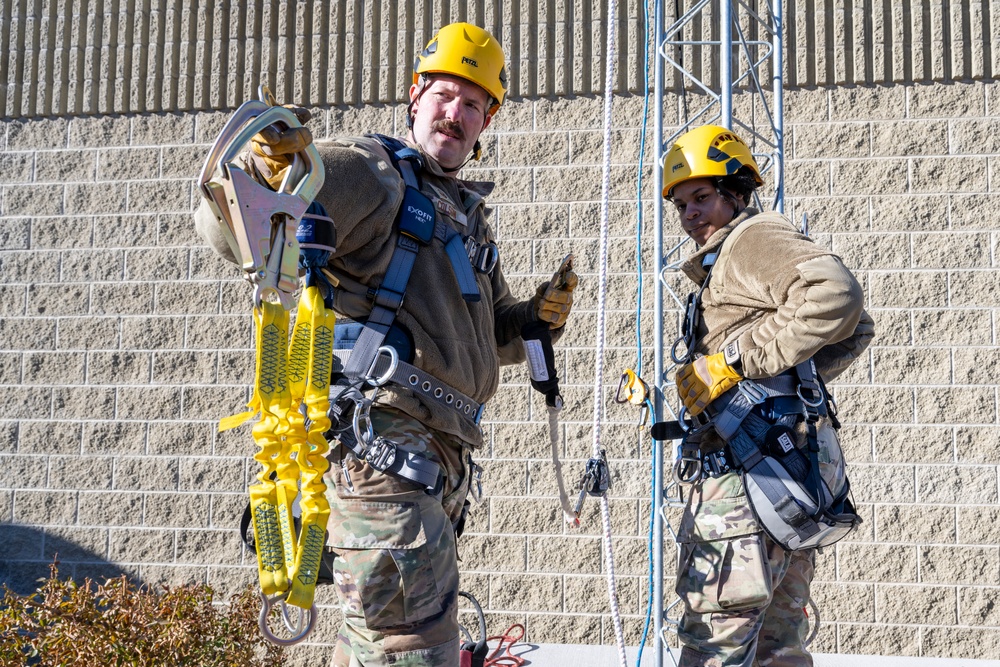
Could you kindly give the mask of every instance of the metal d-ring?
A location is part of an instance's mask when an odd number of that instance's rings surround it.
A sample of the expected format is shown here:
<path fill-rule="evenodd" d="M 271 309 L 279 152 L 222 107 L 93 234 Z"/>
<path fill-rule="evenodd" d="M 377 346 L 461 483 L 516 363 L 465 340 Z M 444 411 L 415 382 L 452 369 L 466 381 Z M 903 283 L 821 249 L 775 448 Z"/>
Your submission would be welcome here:
<path fill-rule="evenodd" d="M 379 347 L 366 375 L 365 382 L 371 386 L 376 387 L 380 387 L 389 382 L 396 371 L 399 363 L 399 357 L 397 351 L 391 346 L 383 346 Z M 388 354 L 390 359 L 389 366 L 385 372 L 380 376 L 374 378 L 375 368 L 382 354 Z"/>
<path fill-rule="evenodd" d="M 796 393 L 798 397 L 805 405 L 809 407 L 816 408 L 823 404 L 824 400 L 824 397 L 822 389 L 819 389 L 818 394 L 818 398 L 815 402 L 811 402 L 803 396 L 801 390 L 803 385 L 799 385 L 796 389 Z"/>

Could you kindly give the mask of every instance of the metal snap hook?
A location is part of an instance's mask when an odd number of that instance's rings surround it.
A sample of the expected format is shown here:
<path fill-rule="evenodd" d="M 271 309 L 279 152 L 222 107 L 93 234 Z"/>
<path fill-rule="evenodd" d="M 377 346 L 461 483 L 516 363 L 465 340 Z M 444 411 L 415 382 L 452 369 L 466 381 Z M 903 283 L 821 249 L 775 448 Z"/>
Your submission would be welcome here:
<path fill-rule="evenodd" d="M 355 408 L 353 412 L 352 423 L 355 436 L 360 444 L 368 447 L 375 437 L 374 430 L 370 416 L 370 410 L 371 402 L 367 399 L 352 399 L 355 403 Z M 364 422 L 365 428 L 361 429 Z"/>
<path fill-rule="evenodd" d="M 288 606 L 281 595 L 270 598 L 261 591 L 262 607 L 259 617 L 259 627 L 265 638 L 272 643 L 279 646 L 291 646 L 300 642 L 308 636 L 315 627 L 317 618 L 317 611 L 314 604 L 307 610 L 299 608 L 299 617 L 297 622 L 293 625 L 288 615 Z M 274 635 L 269 626 L 268 619 L 274 602 L 280 602 L 282 606 L 282 617 L 285 627 L 291 632 L 296 633 L 290 638 L 281 638 Z"/>

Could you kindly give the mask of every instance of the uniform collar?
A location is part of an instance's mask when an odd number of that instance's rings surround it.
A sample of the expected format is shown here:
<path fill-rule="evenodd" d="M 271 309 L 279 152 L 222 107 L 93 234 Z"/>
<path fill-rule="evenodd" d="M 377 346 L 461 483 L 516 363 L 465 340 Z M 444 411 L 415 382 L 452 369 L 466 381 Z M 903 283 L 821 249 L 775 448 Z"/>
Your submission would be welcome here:
<path fill-rule="evenodd" d="M 424 159 L 425 166 L 425 170 L 429 173 L 439 178 L 446 179 L 451 179 L 455 181 L 464 189 L 470 191 L 481 198 L 488 196 L 492 193 L 495 188 L 495 183 L 490 181 L 480 181 L 464 180 L 456 177 L 454 172 L 445 172 L 436 160 L 424 152 L 423 148 L 417 144 L 409 141 L 405 136 L 401 139 L 408 146 L 418 151 Z"/>

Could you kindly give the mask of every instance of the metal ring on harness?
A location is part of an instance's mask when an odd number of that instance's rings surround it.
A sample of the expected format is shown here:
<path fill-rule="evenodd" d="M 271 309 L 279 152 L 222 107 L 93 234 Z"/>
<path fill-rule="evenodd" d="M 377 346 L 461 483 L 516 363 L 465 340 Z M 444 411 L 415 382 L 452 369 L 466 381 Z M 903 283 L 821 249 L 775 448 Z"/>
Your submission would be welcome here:
<path fill-rule="evenodd" d="M 374 430 L 370 416 L 370 411 L 371 401 L 367 399 L 350 399 L 355 401 L 355 408 L 353 412 L 352 423 L 353 429 L 358 443 L 367 449 L 375 438 Z M 363 435 L 361 425 L 362 418 L 366 424 L 366 428 Z"/>
<path fill-rule="evenodd" d="M 671 358 L 674 363 L 679 364 L 686 363 L 690 349 L 685 336 L 679 336 L 672 345 L 670 353 Z M 679 358 L 677 351 L 678 345 L 683 342 L 685 345 L 686 353 L 684 358 Z"/>
<path fill-rule="evenodd" d="M 811 402 L 804 397 L 801 392 L 801 384 L 796 389 L 796 393 L 798 397 L 805 405 L 809 407 L 816 408 L 822 405 L 825 399 L 821 388 L 818 392 L 818 398 L 815 402 Z"/>
<path fill-rule="evenodd" d="M 378 349 L 366 375 L 365 382 L 371 386 L 376 387 L 382 387 L 390 381 L 398 366 L 399 360 L 398 352 L 391 346 L 381 346 Z M 387 370 L 379 377 L 374 377 L 375 369 L 380 358 L 383 353 L 388 354 L 390 359 L 389 366 Z"/>
<path fill-rule="evenodd" d="M 702 463 L 700 457 L 687 457 L 681 456 L 675 461 L 672 473 L 674 478 L 677 483 L 686 485 L 695 483 L 701 479 L 702 475 Z M 689 466 L 694 470 L 689 476 L 683 476 L 681 472 L 682 466 L 686 467 Z"/>
<path fill-rule="evenodd" d="M 259 626 L 262 633 L 268 641 L 279 646 L 291 646 L 304 640 L 315 627 L 318 614 L 314 603 L 308 610 L 300 609 L 298 621 L 294 626 L 288 616 L 288 606 L 281 595 L 270 598 L 261 592 L 262 607 L 259 617 Z M 282 616 L 285 626 L 290 632 L 295 633 L 291 638 L 286 639 L 275 636 L 271 631 L 267 621 L 274 603 L 280 601 L 282 608 Z M 309 619 L 303 624 L 305 618 Z"/>

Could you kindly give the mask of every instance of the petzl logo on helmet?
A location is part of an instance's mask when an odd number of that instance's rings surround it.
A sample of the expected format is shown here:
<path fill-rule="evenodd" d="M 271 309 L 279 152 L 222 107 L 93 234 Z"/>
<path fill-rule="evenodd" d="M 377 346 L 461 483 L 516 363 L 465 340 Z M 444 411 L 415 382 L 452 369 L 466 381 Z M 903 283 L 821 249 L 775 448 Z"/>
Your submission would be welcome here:
<path fill-rule="evenodd" d="M 475 60 L 468 57 L 463 56 L 461 62 L 463 64 L 468 64 L 472 66 L 473 67 L 478 67 L 478 63 Z"/>

